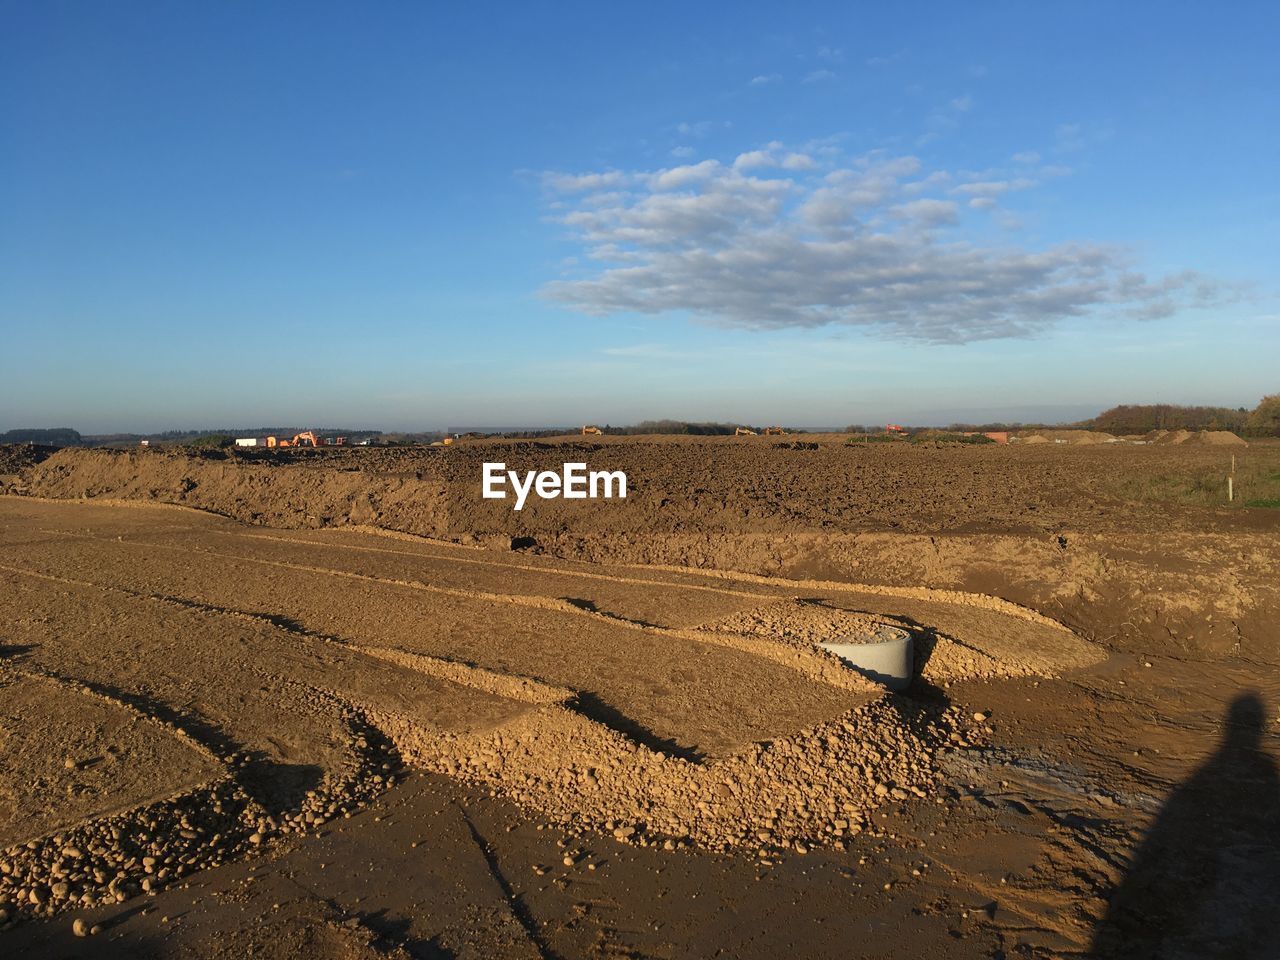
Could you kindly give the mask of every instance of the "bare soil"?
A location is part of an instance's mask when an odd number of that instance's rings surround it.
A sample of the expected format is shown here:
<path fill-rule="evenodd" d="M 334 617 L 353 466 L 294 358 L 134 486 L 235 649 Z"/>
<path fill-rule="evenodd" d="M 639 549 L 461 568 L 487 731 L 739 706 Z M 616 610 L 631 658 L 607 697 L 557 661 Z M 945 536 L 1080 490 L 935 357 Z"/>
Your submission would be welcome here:
<path fill-rule="evenodd" d="M 265 957 L 1276 956 L 1280 844 L 1278 524 L 1271 512 L 1146 505 L 1104 495 L 1117 471 L 1161 473 L 1231 453 L 1202 446 L 849 447 L 821 438 L 813 450 L 750 437 L 742 440 L 482 443 L 415 451 L 343 450 L 243 456 L 66 451 L 12 473 L 0 518 L 0 945 L 22 956 Z M 480 462 L 548 470 L 571 458 L 629 474 L 627 501 L 531 501 L 523 512 L 479 497 Z M 909 629 L 919 674 L 908 692 L 890 695 L 817 645 L 882 623 Z"/>

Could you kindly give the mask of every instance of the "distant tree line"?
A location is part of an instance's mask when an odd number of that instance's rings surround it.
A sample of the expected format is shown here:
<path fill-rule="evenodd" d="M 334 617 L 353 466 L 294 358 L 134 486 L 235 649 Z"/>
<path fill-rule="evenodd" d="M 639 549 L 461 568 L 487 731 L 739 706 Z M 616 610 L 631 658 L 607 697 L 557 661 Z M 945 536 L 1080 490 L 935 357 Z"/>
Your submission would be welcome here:
<path fill-rule="evenodd" d="M 739 426 L 746 424 L 706 422 L 688 422 L 664 419 L 656 420 L 642 421 L 632 425 L 622 427 L 602 426 L 603 433 L 617 435 L 638 435 L 649 434 L 706 436 L 733 435 Z"/>
<path fill-rule="evenodd" d="M 1086 428 L 1119 435 L 1142 434 L 1155 430 L 1223 430 L 1239 432 L 1245 428 L 1250 414 L 1247 408 L 1233 408 L 1202 406 L 1184 406 L 1169 404 L 1121 405 L 1109 409 L 1080 425 Z"/>
<path fill-rule="evenodd" d="M 620 426 L 597 424 L 604 435 L 622 436 L 643 435 L 681 435 L 712 436 L 733 435 L 740 426 L 747 426 L 759 433 L 763 428 L 738 423 L 692 422 L 664 419 L 642 421 L 632 425 Z M 558 427 L 539 430 L 507 431 L 498 435 L 516 438 L 537 438 L 557 436 L 578 432 L 579 427 Z M 800 433 L 805 431 L 787 427 L 788 433 Z"/>
<path fill-rule="evenodd" d="M 0 442 L 7 443 L 37 443 L 63 446 L 78 445 L 83 441 L 80 433 L 72 428 L 63 428 L 37 429 L 11 429 L 0 435 Z"/>

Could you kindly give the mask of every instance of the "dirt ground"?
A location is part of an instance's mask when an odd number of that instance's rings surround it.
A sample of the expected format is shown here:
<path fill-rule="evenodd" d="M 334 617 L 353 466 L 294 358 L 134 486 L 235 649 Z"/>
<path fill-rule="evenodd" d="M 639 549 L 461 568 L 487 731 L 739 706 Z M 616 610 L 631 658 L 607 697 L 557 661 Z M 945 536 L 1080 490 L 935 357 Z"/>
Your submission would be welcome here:
<path fill-rule="evenodd" d="M 769 442 L 490 443 L 421 451 L 317 451 L 281 457 L 68 451 L 14 468 L 0 502 L 0 946 L 17 956 L 269 957 L 1278 956 L 1280 894 L 1280 661 L 1278 511 L 1155 506 L 1103 495 L 1116 472 L 1157 475 L 1229 453 L 1202 447 L 850 448 L 831 442 L 800 448 Z M 478 497 L 481 461 L 547 469 L 572 458 L 629 473 L 627 501 L 532 501 L 524 512 Z M 917 678 L 905 693 L 889 694 L 817 645 L 880 623 L 908 629 L 915 641 Z"/>

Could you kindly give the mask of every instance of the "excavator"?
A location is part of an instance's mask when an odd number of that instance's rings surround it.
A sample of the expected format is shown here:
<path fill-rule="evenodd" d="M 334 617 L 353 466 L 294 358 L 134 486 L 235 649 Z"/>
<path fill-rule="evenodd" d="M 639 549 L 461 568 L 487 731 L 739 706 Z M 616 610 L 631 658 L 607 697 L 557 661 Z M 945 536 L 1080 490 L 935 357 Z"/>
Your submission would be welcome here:
<path fill-rule="evenodd" d="M 319 440 L 313 431 L 304 431 L 297 434 L 290 440 L 268 436 L 266 445 L 270 448 L 285 448 L 303 446 L 317 447 L 321 445 Z"/>
<path fill-rule="evenodd" d="M 602 430 L 598 426 L 592 425 L 584 425 L 581 429 L 581 435 L 585 436 L 590 435 L 602 435 Z"/>
<path fill-rule="evenodd" d="M 753 430 L 747 427 L 740 427 L 742 426 L 736 428 L 735 432 L 735 436 L 757 436 L 758 434 Z"/>
<path fill-rule="evenodd" d="M 782 436 L 786 435 L 786 431 L 780 426 L 772 426 L 770 427 L 766 427 L 763 431 L 763 435 L 768 436 L 776 435 L 778 436 Z"/>
<path fill-rule="evenodd" d="M 889 436 L 902 439 L 906 439 L 908 436 L 906 429 L 902 426 L 897 424 L 886 424 L 885 429 L 885 433 Z"/>

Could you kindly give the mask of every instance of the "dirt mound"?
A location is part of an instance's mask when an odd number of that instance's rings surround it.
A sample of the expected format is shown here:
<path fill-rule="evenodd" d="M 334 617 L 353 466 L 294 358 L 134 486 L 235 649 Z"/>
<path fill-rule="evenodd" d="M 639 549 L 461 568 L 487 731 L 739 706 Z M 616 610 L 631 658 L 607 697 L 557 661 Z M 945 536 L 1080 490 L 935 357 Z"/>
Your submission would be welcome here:
<path fill-rule="evenodd" d="M 1194 434 L 1184 429 L 1170 430 L 1159 429 L 1149 432 L 1146 436 L 1146 441 L 1151 444 L 1162 445 L 1179 445 L 1187 443 Z"/>
<path fill-rule="evenodd" d="M 1031 432 L 1016 434 L 1022 442 L 1041 443 L 1048 442 L 1078 445 L 1091 445 L 1115 442 L 1117 438 L 1109 434 L 1096 431 L 1069 429 L 1044 429 Z"/>
<path fill-rule="evenodd" d="M 1157 430 L 1149 432 L 1143 438 L 1147 443 L 1157 445 L 1243 446 L 1248 446 L 1247 442 L 1230 431 L 1191 431 L 1180 429 L 1178 430 Z"/>
<path fill-rule="evenodd" d="M 1246 441 L 1231 431 L 1200 431 L 1188 442 L 1211 446 L 1249 446 Z"/>
<path fill-rule="evenodd" d="M 364 524 L 433 537 L 502 535 L 510 538 L 569 533 L 600 533 L 617 537 L 695 531 L 710 535 L 797 532 L 1017 532 L 1069 529 L 1167 530 L 1177 526 L 1203 530 L 1205 514 L 1137 507 L 1120 499 L 1114 490 L 1119 467 L 1126 478 L 1159 477 L 1193 468 L 1209 450 L 1161 450 L 1097 442 L 1098 434 L 1075 430 L 1093 442 L 1054 444 L 1050 450 L 1029 439 L 1011 449 L 1004 445 L 820 444 L 817 450 L 778 449 L 771 443 L 732 443 L 733 438 L 678 442 L 470 442 L 432 449 L 206 452 L 200 455 L 161 451 L 64 450 L 24 471 L 32 495 L 59 498 L 91 497 L 169 502 L 205 509 L 251 523 L 291 528 Z M 624 470 L 630 481 L 627 499 L 586 501 L 530 499 L 519 513 L 509 500 L 487 500 L 479 496 L 483 463 L 499 461 L 518 471 L 556 469 L 566 461 L 586 461 L 593 470 Z"/>
<path fill-rule="evenodd" d="M 55 448 L 24 444 L 0 444 L 0 493 L 23 489 L 18 475 L 46 459 L 54 454 Z"/>

